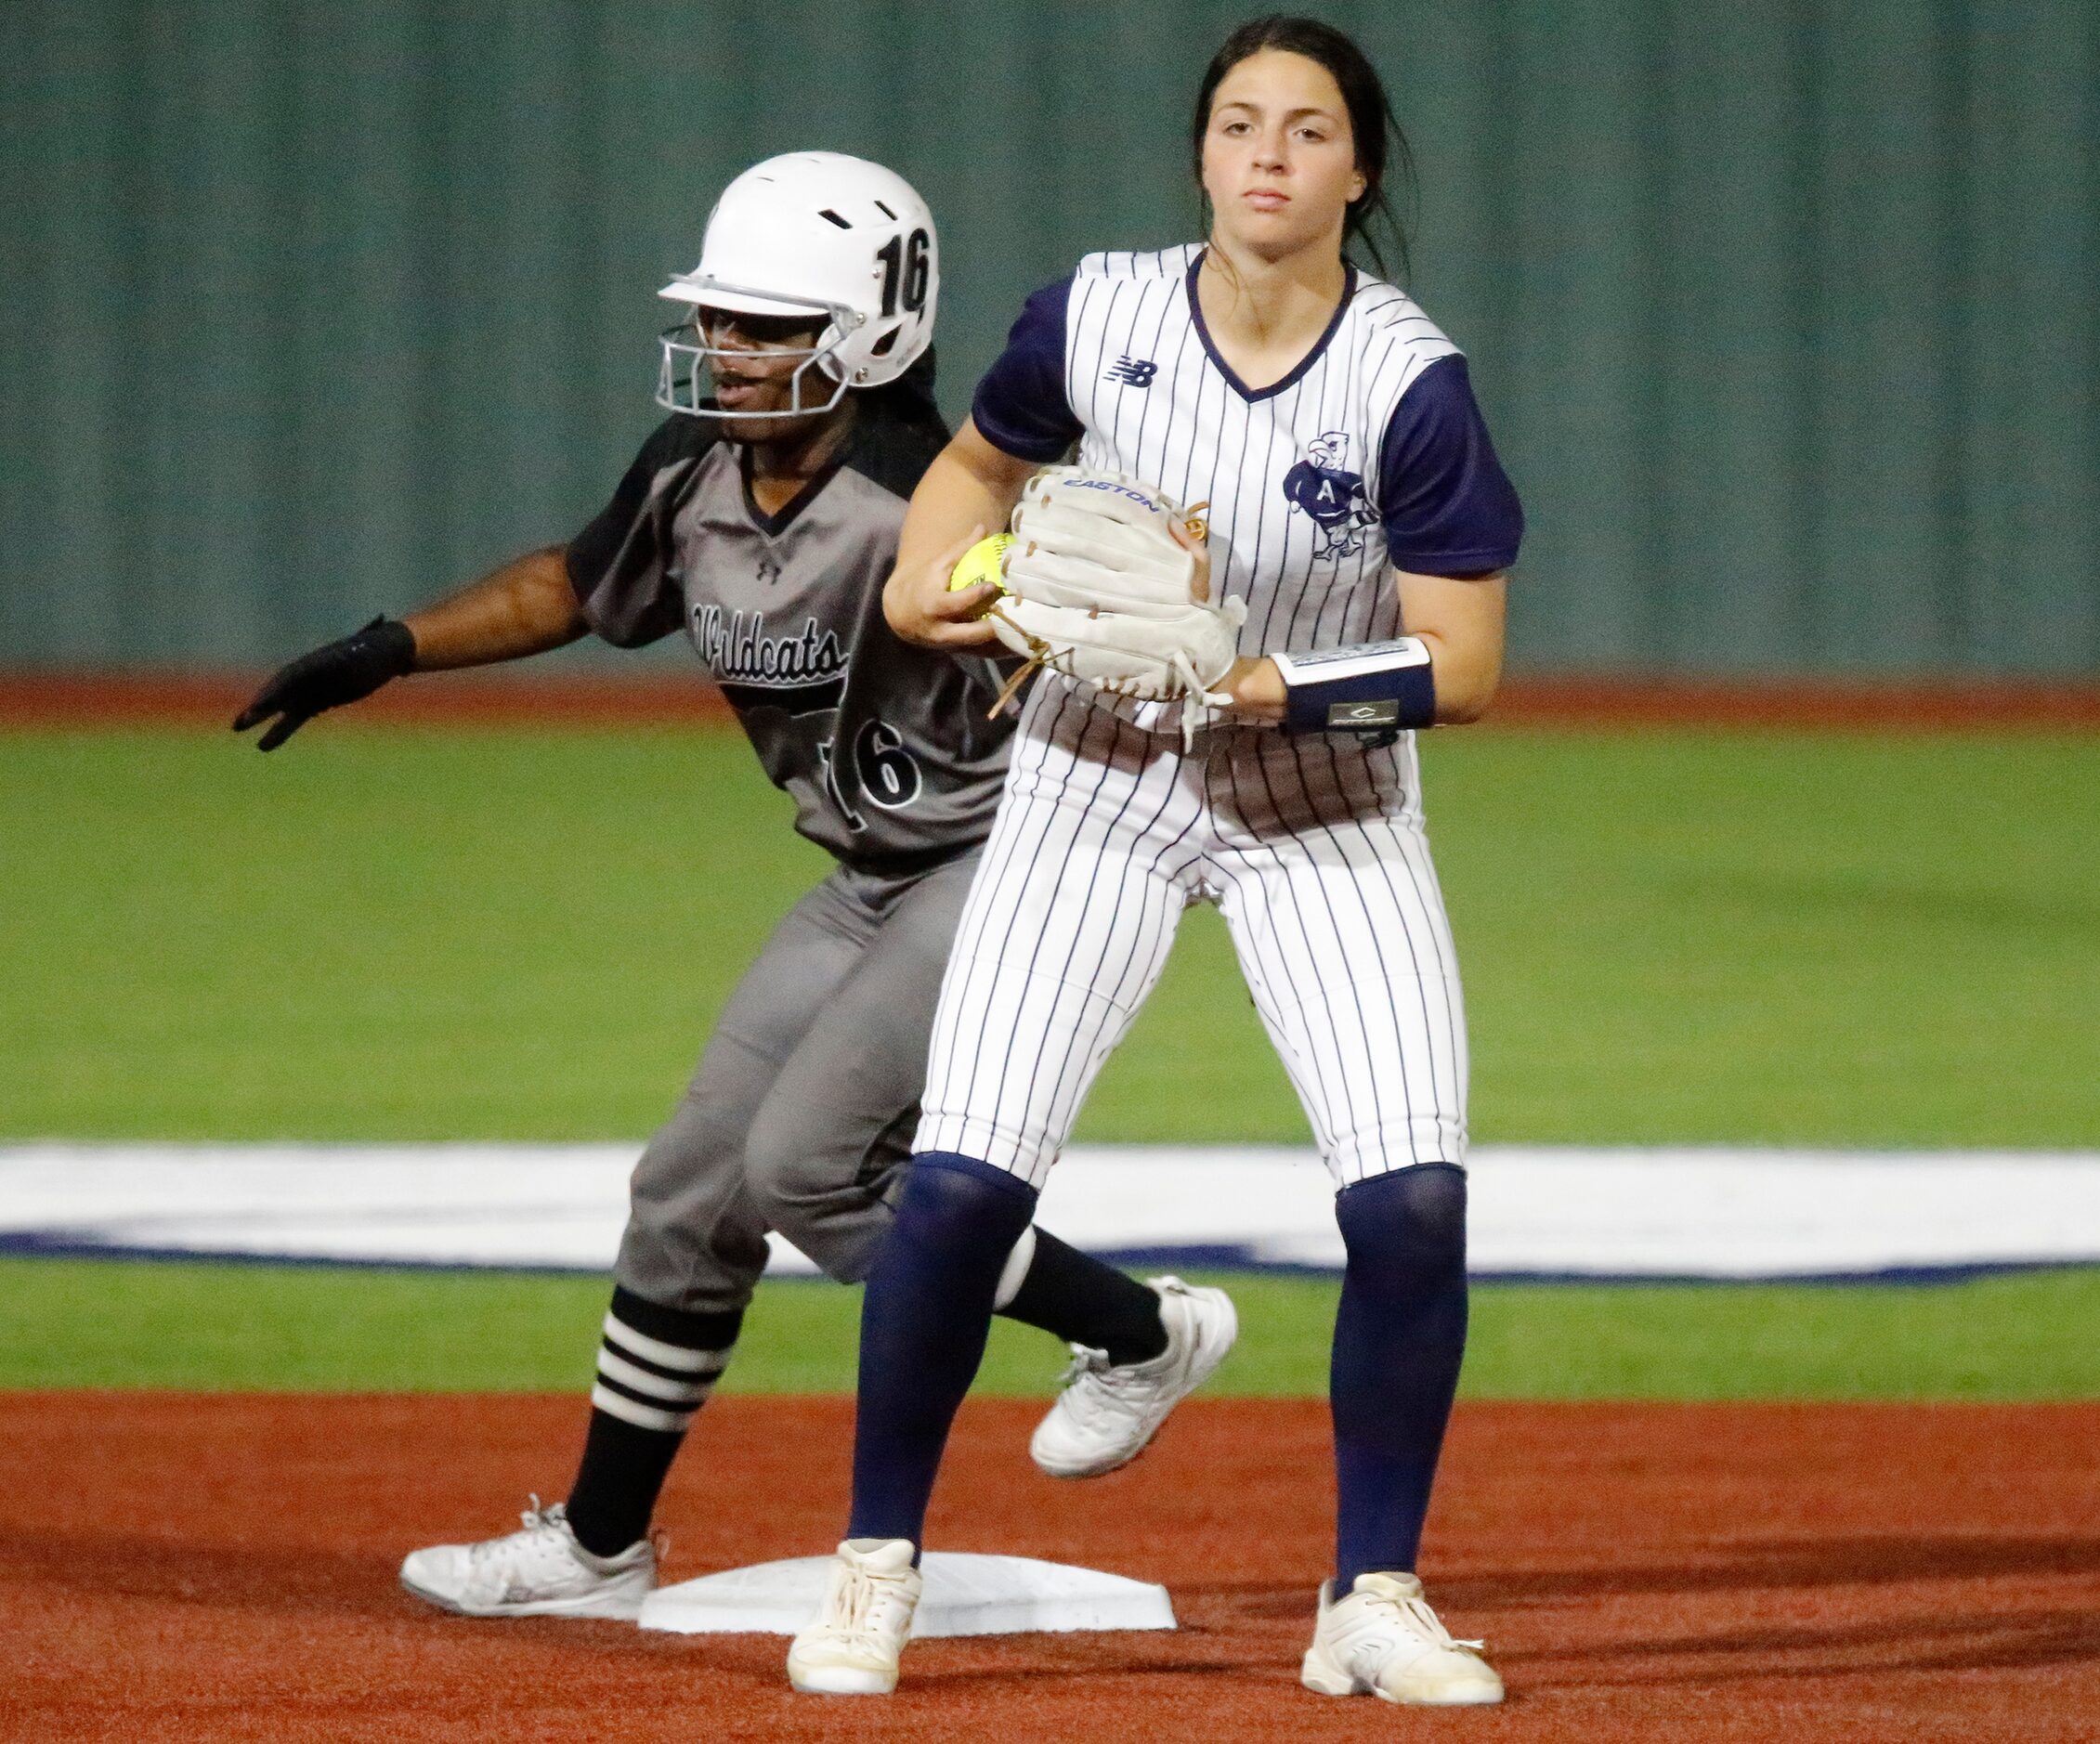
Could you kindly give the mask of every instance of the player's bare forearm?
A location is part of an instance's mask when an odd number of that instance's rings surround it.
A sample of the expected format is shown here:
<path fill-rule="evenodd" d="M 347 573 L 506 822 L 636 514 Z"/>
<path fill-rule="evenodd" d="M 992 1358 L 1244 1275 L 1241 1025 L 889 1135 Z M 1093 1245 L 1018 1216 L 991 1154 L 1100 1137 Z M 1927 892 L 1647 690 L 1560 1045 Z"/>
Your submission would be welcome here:
<path fill-rule="evenodd" d="M 950 593 L 947 581 L 956 563 L 973 542 L 994 530 L 1003 530 L 1035 463 L 1004 453 L 967 422 L 931 465 L 913 494 L 900 537 L 897 564 L 884 589 L 885 618 L 902 639 L 925 645 L 956 648 L 982 647 L 996 640 L 981 615 L 998 592 L 990 583 Z"/>
<path fill-rule="evenodd" d="M 1451 578 L 1396 572 L 1405 631 L 1420 639 L 1429 650 L 1438 724 L 1462 724 L 1479 720 L 1490 707 L 1499 683 L 1504 652 L 1507 579 L 1500 572 L 1475 578 Z M 1266 657 L 1242 657 L 1229 672 L 1222 687 L 1232 697 L 1234 715 L 1256 722 L 1281 722 L 1286 717 L 1286 687 L 1276 663 Z"/>
<path fill-rule="evenodd" d="M 1438 724 L 1463 724 L 1480 720 L 1493 702 L 1501 677 L 1506 634 L 1507 577 L 1501 571 L 1477 577 L 1454 578 L 1395 571 L 1404 631 L 1420 639 L 1430 650 Z"/>
<path fill-rule="evenodd" d="M 425 671 L 489 664 L 528 657 L 573 643 L 589 630 L 569 580 L 564 550 L 554 546 L 520 556 L 431 606 L 406 616 L 401 620 L 415 639 L 414 670 Z"/>

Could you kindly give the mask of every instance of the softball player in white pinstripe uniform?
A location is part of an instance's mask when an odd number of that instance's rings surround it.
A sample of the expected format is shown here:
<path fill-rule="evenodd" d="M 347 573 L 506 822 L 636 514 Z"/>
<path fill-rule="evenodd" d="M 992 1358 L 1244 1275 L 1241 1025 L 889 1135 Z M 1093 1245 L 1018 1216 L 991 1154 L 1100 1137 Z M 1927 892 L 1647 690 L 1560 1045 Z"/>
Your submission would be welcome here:
<path fill-rule="evenodd" d="M 1002 803 L 942 988 L 913 1176 L 868 1283 L 853 1519 L 828 1608 L 789 1656 L 797 1686 L 832 1692 L 889 1686 L 903 1635 L 867 1620 L 908 1618 L 923 1512 L 947 1421 L 976 1363 L 1003 1243 L 1022 1227 L 1096 1073 L 1157 979 L 1185 905 L 1219 902 L 1259 1011 L 1301 1097 L 1335 1182 L 1349 1256 L 1333 1366 L 1340 1526 L 1336 1580 L 1323 1594 L 1304 1681 L 1324 1692 L 1443 1704 L 1498 1700 L 1495 1674 L 1435 1620 L 1413 1568 L 1463 1345 L 1467 1048 L 1454 953 L 1423 828 L 1412 727 L 1477 717 L 1500 672 L 1504 569 L 1515 559 L 1522 517 L 1471 397 L 1464 358 L 1410 297 L 1348 263 L 1342 244 L 1378 201 L 1389 115 L 1375 73 L 1346 37 L 1305 20 L 1266 20 L 1234 33 L 1207 72 L 1197 102 L 1196 163 L 1217 216 L 1207 245 L 1095 256 L 1028 302 L 965 427 L 914 494 L 887 609 L 907 639 L 968 647 L 989 590 L 943 592 L 959 533 L 1002 522 L 1033 466 L 1066 453 L 1209 508 L 1209 590 L 1247 605 L 1226 713 L 1182 745 L 1179 705 L 1130 701 L 1046 673 L 1027 701 Z"/>
<path fill-rule="evenodd" d="M 1258 1006 L 1299 1092 L 1337 1186 L 1424 1160 L 1463 1160 L 1466 1055 L 1454 957 L 1423 835 L 1412 736 L 1287 735 L 1263 726 L 1219 725 L 1187 757 L 1171 754 L 1176 706 L 1121 701 L 1051 673 L 1033 689 L 989 857 L 975 884 L 940 1009 L 919 1149 L 974 1156 L 1042 1185 L 1089 1085 L 1162 970 L 1181 907 L 1205 897 L 1221 904 Z M 1285 490 L 1315 446 L 1341 460 L 1378 451 L 1401 405 L 1418 420 L 1449 415 L 1465 380 L 1455 348 L 1401 292 L 1352 272 L 1323 341 L 1277 384 L 1250 390 L 1212 350 L 1193 290 L 1206 251 L 1098 254 L 1035 300 L 978 398 L 976 429 L 1007 451 L 1040 459 L 1063 425 L 1040 436 L 1016 414 L 1069 405 L 1081 460 L 1210 503 L 1212 589 L 1247 601 L 1243 648 L 1302 648 L 1390 640 L 1402 630 L 1398 592 L 1387 582 L 1386 480 L 1335 465 L 1310 483 L 1349 507 L 1330 530 Z M 1469 569 L 1502 551 L 1456 553 Z"/>

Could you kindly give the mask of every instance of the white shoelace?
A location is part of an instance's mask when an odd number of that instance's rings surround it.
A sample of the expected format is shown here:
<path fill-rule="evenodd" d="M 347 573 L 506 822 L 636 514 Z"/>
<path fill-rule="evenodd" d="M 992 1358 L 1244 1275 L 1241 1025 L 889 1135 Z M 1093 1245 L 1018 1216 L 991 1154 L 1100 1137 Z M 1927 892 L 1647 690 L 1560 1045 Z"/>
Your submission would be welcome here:
<path fill-rule="evenodd" d="M 520 1513 L 521 1531 L 499 1538 L 476 1542 L 468 1546 L 469 1561 L 475 1564 L 482 1563 L 501 1554 L 507 1554 L 521 1540 L 532 1541 L 536 1546 L 551 1534 L 557 1542 L 561 1536 L 561 1520 L 555 1516 L 558 1503 L 552 1508 L 542 1508 L 538 1494 L 530 1494 L 528 1510 Z"/>
<path fill-rule="evenodd" d="M 520 1515 L 521 1530 L 499 1538 L 477 1542 L 467 1546 L 469 1566 L 477 1568 L 497 1558 L 528 1557 L 541 1559 L 541 1572 L 547 1574 L 567 1573 L 579 1565 L 596 1572 L 605 1572 L 599 1565 L 615 1559 L 593 1557 L 575 1538 L 567 1525 L 564 1503 L 542 1506 L 537 1494 L 529 1494 L 529 1507 Z M 659 1566 L 668 1555 L 671 1541 L 666 1533 L 652 1530 L 647 1539 Z"/>
<path fill-rule="evenodd" d="M 1142 1416 L 1163 1376 L 1138 1373 L 1141 1365 L 1115 1366 L 1109 1363 L 1106 1351 L 1074 1344 L 1071 1347 L 1073 1357 L 1063 1379 L 1067 1407 L 1085 1423 L 1094 1421 L 1104 1415 L 1120 1414 L 1135 1419 Z"/>
<path fill-rule="evenodd" d="M 1395 1620 L 1438 1646 L 1468 1649 L 1478 1652 L 1484 1649 L 1484 1639 L 1467 1640 L 1452 1637 L 1425 1597 L 1395 1598 L 1373 1593 L 1365 1594 L 1368 1609 L 1391 1613 Z"/>
<path fill-rule="evenodd" d="M 903 1581 L 899 1577 L 875 1574 L 861 1568 L 851 1567 L 844 1581 L 836 1582 L 828 1594 L 824 1627 L 847 1635 L 859 1642 L 880 1645 L 884 1630 L 879 1612 L 883 1602 L 904 1603 Z"/>

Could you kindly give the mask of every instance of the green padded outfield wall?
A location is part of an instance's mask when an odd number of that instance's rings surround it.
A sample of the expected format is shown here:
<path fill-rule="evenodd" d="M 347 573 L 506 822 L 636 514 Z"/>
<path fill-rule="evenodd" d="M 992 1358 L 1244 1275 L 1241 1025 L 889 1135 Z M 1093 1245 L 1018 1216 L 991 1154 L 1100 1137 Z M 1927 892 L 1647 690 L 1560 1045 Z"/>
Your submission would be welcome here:
<path fill-rule="evenodd" d="M 1195 222 L 1183 148 L 1189 91 L 1237 6 L 515 1 L 508 4 L 7 0 L 0 30 L 0 662 L 260 663 L 455 583 L 513 550 L 563 537 L 593 511 L 651 423 L 657 284 L 694 258 L 713 190 L 749 161 L 791 147 L 841 148 L 893 163 L 927 193 L 943 226 L 945 401 L 958 413 L 1022 295 L 1091 248 L 1181 241 Z M 1386 69 L 1421 162 L 1415 291 L 1464 346 L 1533 525 L 1516 598 L 1517 657 L 1530 667 L 2092 673 L 2100 661 L 2100 4 L 2067 0 L 1397 0 L 1326 7 Z"/>

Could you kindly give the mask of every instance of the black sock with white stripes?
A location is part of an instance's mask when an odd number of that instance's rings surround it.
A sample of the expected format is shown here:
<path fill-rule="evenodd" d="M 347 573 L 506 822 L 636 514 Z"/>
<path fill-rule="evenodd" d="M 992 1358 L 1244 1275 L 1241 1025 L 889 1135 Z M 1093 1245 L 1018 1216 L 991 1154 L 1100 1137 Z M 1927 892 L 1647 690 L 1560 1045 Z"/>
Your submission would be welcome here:
<path fill-rule="evenodd" d="M 1149 1360 L 1165 1353 L 1167 1340 L 1156 1292 L 1119 1269 L 1075 1249 L 1039 1227 L 1035 1230 L 1033 1256 L 1015 1293 L 998 1310 L 998 1314 L 1049 1332 L 1068 1343 L 1104 1350 L 1111 1363 L 1118 1366 Z"/>
<path fill-rule="evenodd" d="M 605 1321 L 586 1447 L 567 1503 L 567 1516 L 580 1544 L 593 1555 L 614 1556 L 646 1535 L 660 1490 L 688 1426 L 724 1367 L 740 1328 L 742 1310 L 695 1312 L 660 1307 L 617 1287 Z"/>

